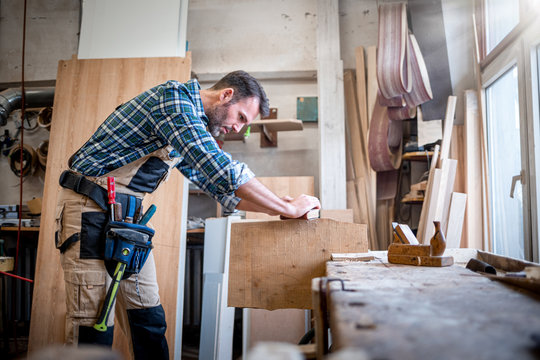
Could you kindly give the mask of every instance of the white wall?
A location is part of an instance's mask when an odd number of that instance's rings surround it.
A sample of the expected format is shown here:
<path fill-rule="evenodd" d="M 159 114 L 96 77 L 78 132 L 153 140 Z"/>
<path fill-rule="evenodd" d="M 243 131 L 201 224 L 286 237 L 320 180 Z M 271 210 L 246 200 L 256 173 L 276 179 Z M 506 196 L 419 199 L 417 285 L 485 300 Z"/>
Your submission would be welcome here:
<path fill-rule="evenodd" d="M 39 80 L 50 80 L 56 78 L 58 59 L 68 59 L 77 52 L 79 24 L 79 1 L 71 0 L 48 0 L 46 1 L 28 1 L 27 8 L 27 13 L 25 77 L 26 81 Z M 21 63 L 23 8 L 24 1 L 18 0 L 1 0 L 0 5 L 0 83 L 21 82 Z"/>
<path fill-rule="evenodd" d="M 473 51 L 474 47 L 472 19 L 473 3 L 469 0 L 442 0 L 442 4 L 450 70 L 451 81 L 454 95 L 458 96 L 456 108 L 456 117 L 455 124 L 463 124 L 464 108 L 463 92 L 468 89 L 475 88 L 474 66 Z"/>
<path fill-rule="evenodd" d="M 316 71 L 316 46 L 317 2 L 310 0 L 189 0 L 187 38 L 193 59 L 193 70 L 200 74 L 217 74 L 239 69 L 279 77 L 291 71 Z M 79 1 L 69 0 L 28 1 L 26 80 L 52 80 L 56 78 L 57 60 L 70 58 L 78 50 L 79 14 Z M 245 142 L 230 142 L 224 146 L 235 158 L 246 161 L 259 176 L 312 175 L 318 178 L 318 138 L 316 125 L 306 125 L 303 132 L 279 133 L 279 147 L 272 149 L 260 149 L 258 133 Z M 452 83 L 455 94 L 461 95 L 461 91 L 474 85 L 472 73 L 472 33 L 470 0 L 442 0 Z M 345 68 L 355 68 L 354 47 L 377 45 L 377 4 L 389 0 L 340 0 L 341 55 Z M 0 5 L 0 83 L 20 81 L 20 58 L 22 15 L 22 2 L 18 0 L 1 0 Z M 272 107 L 278 107 L 280 118 L 296 118 L 296 97 L 317 95 L 316 80 L 271 79 L 262 81 Z M 19 201 L 17 192 L 8 186 L 0 187 L 0 203 Z M 10 181 L 11 173 L 2 171 L 2 181 Z M 457 123 L 462 122 L 462 110 L 458 102 Z M 4 165 L 5 158 L 0 157 L 0 171 Z M 209 87 L 213 82 L 202 82 L 203 87 Z M 34 187 L 29 179 L 27 191 Z"/>

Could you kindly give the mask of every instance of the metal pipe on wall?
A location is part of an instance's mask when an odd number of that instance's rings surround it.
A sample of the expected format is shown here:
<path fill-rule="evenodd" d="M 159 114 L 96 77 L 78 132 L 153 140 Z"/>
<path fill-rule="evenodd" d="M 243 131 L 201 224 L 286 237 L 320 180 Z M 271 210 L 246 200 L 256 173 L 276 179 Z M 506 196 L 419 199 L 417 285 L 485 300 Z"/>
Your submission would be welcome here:
<path fill-rule="evenodd" d="M 22 90 L 19 88 L 11 88 L 0 92 L 0 126 L 6 125 L 9 114 L 13 111 L 21 108 L 22 102 Z M 25 97 L 26 107 L 44 107 L 53 105 L 55 88 L 53 87 L 37 87 L 33 88 L 26 88 Z"/>

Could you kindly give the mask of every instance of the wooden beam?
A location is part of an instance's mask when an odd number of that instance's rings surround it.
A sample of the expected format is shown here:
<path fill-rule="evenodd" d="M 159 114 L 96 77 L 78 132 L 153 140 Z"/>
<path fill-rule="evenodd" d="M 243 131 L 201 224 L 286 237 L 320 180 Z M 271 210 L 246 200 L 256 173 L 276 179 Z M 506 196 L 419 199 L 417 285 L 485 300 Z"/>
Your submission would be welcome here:
<path fill-rule="evenodd" d="M 444 232 L 446 236 L 447 248 L 459 248 L 462 241 L 462 232 L 467 200 L 467 194 L 455 192 L 452 195 L 452 196 L 449 214 L 448 215 L 447 226 Z"/>
<path fill-rule="evenodd" d="M 339 8 L 337 0 L 318 0 L 317 23 L 317 62 L 319 130 L 320 152 L 319 195 L 323 207 L 327 209 L 346 209 L 345 131 L 343 75 L 343 63 L 340 58 Z"/>

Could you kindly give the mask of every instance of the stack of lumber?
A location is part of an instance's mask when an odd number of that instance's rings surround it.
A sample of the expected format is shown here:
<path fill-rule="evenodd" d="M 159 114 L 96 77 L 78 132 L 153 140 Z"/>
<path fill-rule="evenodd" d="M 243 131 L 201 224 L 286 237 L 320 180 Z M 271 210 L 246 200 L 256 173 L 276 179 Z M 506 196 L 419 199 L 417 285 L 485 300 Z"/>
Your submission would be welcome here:
<path fill-rule="evenodd" d="M 376 173 L 370 168 L 368 153 L 368 140 L 370 117 L 368 116 L 373 108 L 378 87 L 376 80 L 375 64 L 376 60 L 376 47 L 367 48 L 367 79 L 366 74 L 364 47 L 357 47 L 355 51 L 356 57 L 356 75 L 351 69 L 344 72 L 344 91 L 346 107 L 347 175 L 347 207 L 353 209 L 354 223 L 367 224 L 370 249 L 378 249 L 376 229 Z"/>
<path fill-rule="evenodd" d="M 433 160 L 430 170 L 426 189 L 418 228 L 417 237 L 420 243 L 424 244 L 428 244 L 435 231 L 432 221 L 439 221 L 441 224 L 441 228 L 446 237 L 448 247 L 459 247 L 460 245 L 467 195 L 463 193 L 454 192 L 454 184 L 456 176 L 457 166 L 458 161 L 454 159 L 449 159 L 450 148 L 456 103 L 457 98 L 451 95 L 448 100 L 445 117 L 442 143 L 440 148 L 437 146 L 434 153 Z"/>

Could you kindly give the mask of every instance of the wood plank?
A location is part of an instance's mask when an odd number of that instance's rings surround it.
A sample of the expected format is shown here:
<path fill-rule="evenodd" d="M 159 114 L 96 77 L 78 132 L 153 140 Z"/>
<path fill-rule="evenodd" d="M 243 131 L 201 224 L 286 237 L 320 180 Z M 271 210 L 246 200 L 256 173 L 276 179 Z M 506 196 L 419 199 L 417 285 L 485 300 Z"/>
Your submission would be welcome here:
<path fill-rule="evenodd" d="M 346 209 L 346 180 L 345 147 L 345 120 L 343 78 L 343 63 L 340 58 L 339 7 L 337 0 L 317 0 L 318 11 L 317 22 L 317 73 L 319 126 L 320 158 L 319 196 L 323 207 L 327 209 Z"/>
<path fill-rule="evenodd" d="M 488 166 L 486 118 L 485 109 L 485 93 L 482 82 L 482 73 L 480 63 L 482 56 L 479 48 L 483 43 L 478 37 L 475 17 L 473 14 L 473 25 L 474 45 L 475 47 L 473 52 L 476 86 L 477 106 L 476 104 L 477 121 L 480 127 L 480 150 L 482 175 L 482 188 L 481 186 L 483 216 L 482 227 L 482 248 L 477 248 L 491 250 L 491 244 L 490 223 L 491 219 L 490 212 L 490 201 L 488 191 L 489 188 L 488 183 L 487 172 Z"/>
<path fill-rule="evenodd" d="M 368 251 L 368 253 L 333 253 L 331 256 L 331 260 L 334 261 L 370 261 L 375 259 L 375 255 L 371 255 Z"/>
<path fill-rule="evenodd" d="M 428 187 L 425 194 L 430 194 L 429 198 L 425 198 L 424 203 L 426 206 L 425 222 L 424 220 L 423 225 L 422 231 L 418 233 L 417 237 L 419 242 L 422 244 L 429 244 L 431 237 L 434 233 L 434 229 L 433 222 L 435 218 L 437 210 L 437 193 L 436 189 L 439 189 L 441 181 L 443 170 L 437 168 L 433 170 L 433 176 L 431 184 L 428 179 Z M 424 213 L 424 207 L 421 212 Z"/>
<path fill-rule="evenodd" d="M 450 146 L 452 138 L 452 132 L 454 120 L 457 98 L 456 96 L 449 96 L 448 99 L 445 116 L 444 123 L 443 136 L 439 158 L 438 162 L 439 162 L 438 168 L 442 160 L 443 159 L 447 159 L 449 155 L 450 150 Z"/>
<path fill-rule="evenodd" d="M 432 160 L 429 172 L 426 189 L 424 193 L 424 200 L 422 206 L 419 222 L 417 230 L 417 238 L 419 242 L 423 242 L 423 238 L 427 219 L 429 207 L 431 199 L 431 194 L 433 186 L 432 184 L 434 175 L 434 170 L 436 166 L 438 160 L 439 152 L 439 145 L 436 145 L 433 152 Z"/>
<path fill-rule="evenodd" d="M 378 91 L 378 85 L 376 71 L 376 58 L 377 50 L 376 46 L 371 46 L 366 49 L 367 77 L 366 89 L 367 97 L 368 132 L 364 134 L 363 133 L 365 144 L 368 144 L 369 128 L 374 109 Z M 370 181 L 371 185 L 368 195 L 371 207 L 370 206 L 371 217 L 375 219 L 375 225 L 371 224 L 369 229 L 370 233 L 370 239 L 374 238 L 377 239 L 380 235 L 377 231 L 378 228 L 376 223 L 377 215 L 377 188 L 376 190 L 377 177 L 376 172 L 369 166 Z M 370 248 L 375 249 L 379 246 L 374 246 L 378 241 L 370 240 Z"/>
<path fill-rule="evenodd" d="M 117 105 L 158 84 L 170 79 L 189 80 L 192 59 L 189 54 L 187 58 L 150 58 L 79 60 L 60 61 L 56 85 L 53 120 L 51 131 L 43 200 L 44 211 L 42 215 L 36 267 L 36 281 L 29 340 L 29 351 L 35 351 L 50 344 L 64 342 L 65 302 L 65 288 L 58 250 L 54 246 L 54 218 L 59 186 L 58 179 L 61 172 L 66 169 L 68 157 L 83 144 Z M 175 172 L 153 197 L 146 200 L 146 208 L 150 200 L 157 205 L 158 213 L 153 221 L 156 231 L 154 252 L 160 295 L 167 318 L 168 326 L 166 335 L 172 357 L 174 355 L 179 257 L 181 231 L 186 231 L 177 219 L 181 217 L 183 177 Z M 126 339 L 122 332 L 116 332 L 115 348 L 122 344 L 124 351 Z M 130 355 L 124 352 L 126 359 Z"/>
<path fill-rule="evenodd" d="M 451 197 L 454 187 L 454 183 L 456 174 L 457 166 L 457 160 L 451 159 L 445 159 L 442 163 L 442 168 L 441 183 L 437 192 L 438 195 L 436 212 L 434 220 L 441 222 L 442 229 L 446 229 L 446 221 L 447 223 Z M 433 234 L 429 235 L 432 236 Z"/>
<path fill-rule="evenodd" d="M 367 152 L 367 143 L 363 141 L 365 138 L 361 128 L 361 121 L 359 117 L 356 91 L 354 85 L 354 76 L 351 70 L 347 70 L 344 74 L 344 81 L 346 108 L 346 118 L 348 133 L 350 141 L 352 168 L 355 181 L 355 188 L 358 199 L 358 208 L 359 213 L 357 217 L 359 223 L 368 224 L 369 234 L 370 239 L 376 239 L 375 226 L 375 209 L 372 208 L 373 204 L 369 196 L 372 191 L 371 174 L 372 170 L 369 164 Z"/>
<path fill-rule="evenodd" d="M 463 245 L 467 247 L 479 249 L 484 249 L 483 236 L 484 238 L 483 225 L 483 206 L 482 189 L 483 185 L 481 132 L 481 128 L 477 95 L 475 90 L 466 90 L 464 94 L 465 113 L 464 122 L 464 130 L 466 169 L 465 191 L 468 196 L 465 218 L 466 241 Z"/>
<path fill-rule="evenodd" d="M 455 192 L 452 195 L 450 209 L 446 223 L 448 225 L 444 228 L 444 233 L 446 236 L 447 248 L 459 248 L 462 241 L 462 232 L 467 200 L 467 194 Z"/>
<path fill-rule="evenodd" d="M 366 252 L 368 248 L 366 225 L 340 222 L 329 219 L 316 219 L 311 221 L 299 220 L 275 221 L 244 221 L 236 222 L 231 225 L 231 240 L 229 274 L 229 290 L 228 305 L 237 307 L 261 308 L 270 310 L 288 308 L 310 309 L 312 305 L 311 292 L 311 279 L 324 275 L 326 261 L 330 260 L 332 253 Z"/>
<path fill-rule="evenodd" d="M 377 54 L 377 46 L 371 46 L 367 48 L 367 102 L 368 122 L 368 126 L 371 122 L 372 114 L 374 109 L 377 97 L 378 87 L 377 76 L 376 72 Z M 367 136 L 366 139 L 367 142 Z"/>
<path fill-rule="evenodd" d="M 466 159 L 465 154 L 464 131 L 464 125 L 454 125 L 449 158 L 457 160 L 457 164 L 456 175 L 454 182 L 454 191 L 463 193 L 465 190 L 465 173 Z"/>
<path fill-rule="evenodd" d="M 363 142 L 365 147 L 364 151 L 367 155 L 367 136 L 369 129 L 368 108 L 367 99 L 366 76 L 366 71 L 364 57 L 364 48 L 361 46 L 355 48 L 356 72 L 356 88 L 358 111 L 360 127 L 360 132 L 363 136 Z"/>

